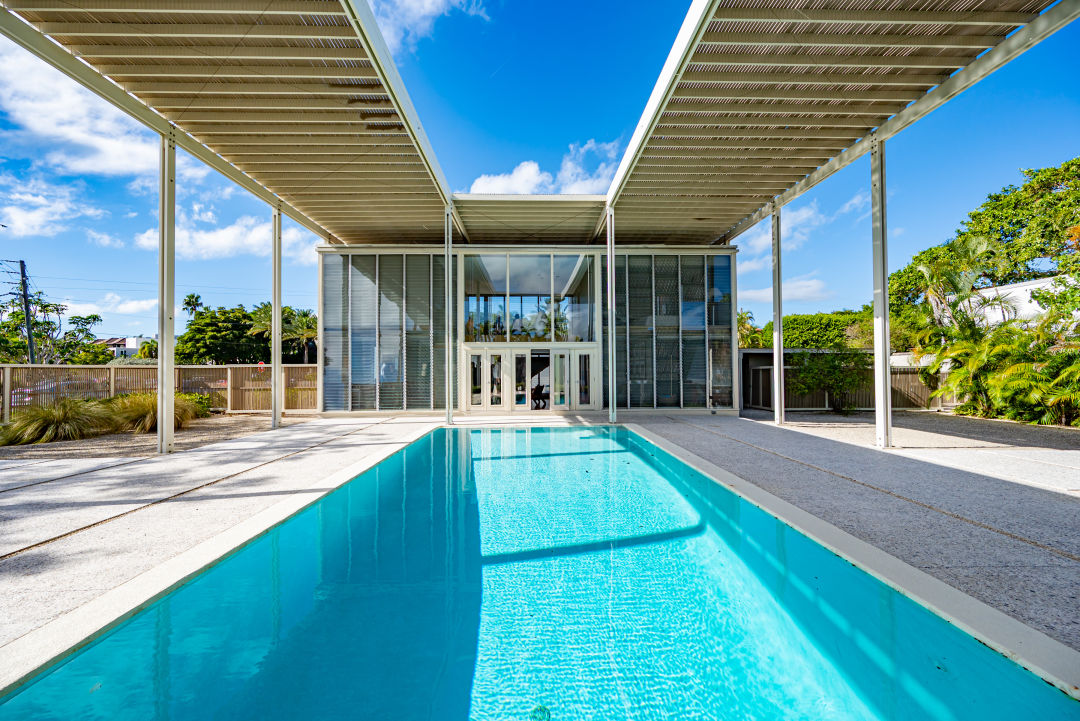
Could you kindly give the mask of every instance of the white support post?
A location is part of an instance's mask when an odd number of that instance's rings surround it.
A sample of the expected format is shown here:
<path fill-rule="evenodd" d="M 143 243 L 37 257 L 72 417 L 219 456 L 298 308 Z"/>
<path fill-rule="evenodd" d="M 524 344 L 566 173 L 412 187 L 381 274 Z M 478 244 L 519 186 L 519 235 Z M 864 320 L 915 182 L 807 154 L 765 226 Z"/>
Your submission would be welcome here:
<path fill-rule="evenodd" d="M 616 395 L 616 366 L 615 275 L 615 248 L 614 209 L 610 205 L 606 208 L 607 250 L 607 290 L 606 297 L 608 321 L 608 391 L 609 423 L 617 422 Z"/>
<path fill-rule="evenodd" d="M 775 204 L 772 209 L 772 281 L 773 303 L 773 366 L 772 379 L 773 383 L 772 396 L 775 423 L 779 425 L 785 422 L 785 394 L 783 320 L 782 295 L 781 238 L 781 207 Z"/>
<path fill-rule="evenodd" d="M 454 356 L 452 324 L 454 305 L 453 301 L 452 264 L 453 220 L 451 207 L 447 206 L 445 210 L 444 223 L 444 248 L 445 336 L 445 420 L 447 425 L 453 425 L 453 390 Z"/>
<path fill-rule="evenodd" d="M 271 346 L 271 427 L 275 429 L 280 426 L 282 410 L 283 389 L 282 340 L 282 303 L 281 208 L 278 204 L 272 211 L 272 291 L 271 295 L 272 315 Z"/>
<path fill-rule="evenodd" d="M 158 452 L 164 454 L 173 452 L 175 384 L 174 361 L 175 336 L 174 332 L 175 280 L 175 185 L 176 151 L 175 137 L 171 131 L 161 136 L 159 211 L 158 323 L 158 365 L 157 382 L 158 398 L 157 419 Z"/>
<path fill-rule="evenodd" d="M 883 141 L 874 136 L 871 140 L 871 190 L 872 212 L 874 348 L 875 414 L 876 442 L 879 447 L 886 448 L 892 445 L 892 426 L 890 348 L 886 206 L 885 150 Z"/>

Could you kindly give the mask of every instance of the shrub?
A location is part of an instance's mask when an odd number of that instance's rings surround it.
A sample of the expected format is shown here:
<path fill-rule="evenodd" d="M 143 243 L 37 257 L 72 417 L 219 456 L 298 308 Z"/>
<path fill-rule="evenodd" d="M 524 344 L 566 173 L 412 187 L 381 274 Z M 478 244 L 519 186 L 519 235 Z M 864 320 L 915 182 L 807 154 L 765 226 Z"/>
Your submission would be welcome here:
<path fill-rule="evenodd" d="M 844 414 L 850 413 L 855 408 L 854 394 L 866 381 L 866 371 L 870 366 L 870 355 L 862 351 L 843 348 L 837 348 L 826 352 L 808 353 L 798 353 L 792 358 L 791 388 L 795 393 L 805 394 L 823 390 L 827 393 L 833 412 Z"/>
<path fill-rule="evenodd" d="M 155 431 L 157 426 L 157 393 L 137 393 L 115 397 L 110 401 L 118 426 L 122 429 L 138 433 L 147 433 Z M 177 394 L 175 398 L 174 419 L 174 428 L 179 429 L 199 415 L 196 405 L 184 395 Z"/>
<path fill-rule="evenodd" d="M 206 418 L 211 415 L 212 399 L 211 395 L 196 393 L 177 393 L 175 398 L 187 400 L 195 406 L 197 418 Z"/>
<path fill-rule="evenodd" d="M 115 428 L 108 405 L 98 401 L 70 398 L 63 398 L 43 407 L 30 407 L 17 411 L 12 420 L 0 433 L 0 445 L 18 445 L 34 443 L 42 443 L 59 440 L 76 440 L 108 432 Z"/>

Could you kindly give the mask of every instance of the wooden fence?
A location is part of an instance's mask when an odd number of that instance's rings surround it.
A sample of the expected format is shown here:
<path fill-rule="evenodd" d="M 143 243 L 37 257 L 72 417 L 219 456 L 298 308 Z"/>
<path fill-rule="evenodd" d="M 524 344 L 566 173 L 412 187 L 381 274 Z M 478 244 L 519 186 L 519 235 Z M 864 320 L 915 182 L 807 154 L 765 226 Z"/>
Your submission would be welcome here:
<path fill-rule="evenodd" d="M 919 369 L 910 367 L 892 367 L 891 371 L 892 405 L 894 409 L 937 409 L 948 408 L 956 404 L 951 398 L 931 398 L 932 389 L 919 378 Z M 750 396 L 744 402 L 745 407 L 772 410 L 772 366 L 751 368 Z M 800 411 L 831 410 L 828 395 L 825 391 L 818 391 L 808 394 L 796 394 L 791 387 L 791 376 L 785 374 L 785 406 L 787 410 Z M 872 371 L 867 370 L 863 384 L 854 392 L 854 405 L 857 410 L 873 410 L 875 405 L 874 389 Z"/>
<path fill-rule="evenodd" d="M 157 389 L 157 366 L 122 366 L 20 365 L 0 364 L 0 388 L 4 421 L 21 408 L 46 405 L 61 398 L 69 397 L 103 399 L 124 393 L 153 392 Z M 271 367 L 267 365 L 237 365 L 223 366 L 207 365 L 203 366 L 177 366 L 174 371 L 176 392 L 210 395 L 212 408 L 232 412 L 250 412 L 269 411 L 271 398 Z M 289 411 L 314 411 L 317 407 L 317 365 L 284 365 L 284 410 Z"/>

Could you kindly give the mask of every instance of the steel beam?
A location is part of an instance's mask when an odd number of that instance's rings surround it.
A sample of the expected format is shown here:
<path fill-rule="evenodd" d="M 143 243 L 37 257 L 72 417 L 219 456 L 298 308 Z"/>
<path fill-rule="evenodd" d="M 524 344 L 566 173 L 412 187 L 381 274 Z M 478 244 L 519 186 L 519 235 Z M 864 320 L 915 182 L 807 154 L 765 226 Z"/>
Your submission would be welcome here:
<path fill-rule="evenodd" d="M 886 197 L 885 152 L 884 142 L 872 137 L 871 141 L 871 181 L 873 272 L 874 354 L 875 415 L 876 442 L 879 447 L 887 448 L 892 445 L 892 422 L 888 280 Z"/>
<path fill-rule="evenodd" d="M 781 234 L 781 206 L 774 206 L 771 213 L 772 231 L 772 283 L 773 305 L 773 370 L 772 377 L 773 387 L 772 396 L 775 423 L 780 426 L 785 420 L 785 391 L 783 321 L 782 296 L 782 272 L 781 257 L 782 253 Z"/>
<path fill-rule="evenodd" d="M 161 146 L 159 176 L 159 238 L 158 261 L 158 353 L 157 376 L 157 430 L 158 452 L 162 454 L 172 453 L 174 448 L 175 382 L 174 358 L 175 336 L 174 328 L 175 298 L 175 203 L 176 143 L 172 132 L 161 135 Z"/>
<path fill-rule="evenodd" d="M 606 215 L 607 255 L 607 288 L 606 299 L 608 315 L 608 392 L 609 422 L 614 424 L 617 420 L 616 395 L 616 355 L 615 296 L 615 249 L 614 208 L 609 204 L 605 210 Z"/>
<path fill-rule="evenodd" d="M 453 223 L 453 212 L 450 206 L 446 206 L 444 213 L 444 278 L 445 342 L 445 421 L 448 426 L 453 425 L 453 382 L 455 365 L 454 360 L 455 350 L 453 342 L 453 320 L 454 302 L 452 265 Z"/>
<path fill-rule="evenodd" d="M 271 346 L 271 369 L 272 373 L 271 390 L 271 428 L 279 428 L 281 420 L 284 383 L 282 357 L 282 254 L 281 211 L 279 206 L 275 206 L 272 210 L 272 291 L 271 295 L 272 315 Z"/>

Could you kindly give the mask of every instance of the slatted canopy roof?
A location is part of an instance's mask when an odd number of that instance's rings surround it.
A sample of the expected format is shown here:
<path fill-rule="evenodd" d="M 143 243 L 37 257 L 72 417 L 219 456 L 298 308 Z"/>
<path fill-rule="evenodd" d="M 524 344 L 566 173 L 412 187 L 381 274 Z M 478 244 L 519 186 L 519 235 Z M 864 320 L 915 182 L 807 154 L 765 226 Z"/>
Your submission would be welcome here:
<path fill-rule="evenodd" d="M 37 29 L 282 200 L 288 213 L 342 242 L 442 241 L 444 209 L 449 199 L 445 180 L 378 31 L 366 0 L 4 0 L 3 4 Z"/>
<path fill-rule="evenodd" d="M 694 2 L 609 191 L 619 242 L 727 242 L 758 219 L 770 202 L 793 195 L 841 165 L 836 159 L 865 153 L 867 136 L 924 96 L 1054 3 L 1050 0 L 702 0 Z M 1060 25 L 1076 16 L 1076 3 L 1065 2 L 1058 9 Z M 893 121 L 896 130 L 911 119 Z"/>
<path fill-rule="evenodd" d="M 888 137 L 1080 14 L 1080 0 L 813 0 L 694 0 L 606 197 L 484 196 L 452 194 L 365 0 L 0 0 L 0 31 L 160 132 L 175 135 L 177 144 L 330 241 L 349 243 L 442 242 L 446 205 L 452 205 L 458 236 L 471 243 L 595 243 L 603 228 L 605 203 L 614 208 L 618 243 L 727 243 L 767 213 L 864 153 L 870 136 Z"/>
<path fill-rule="evenodd" d="M 594 238 L 603 218 L 606 199 L 605 195 L 508 195 L 454 194 L 453 203 L 469 233 L 469 241 L 473 243 L 545 244 L 550 243 L 562 243 L 579 244 L 588 242 Z"/>

